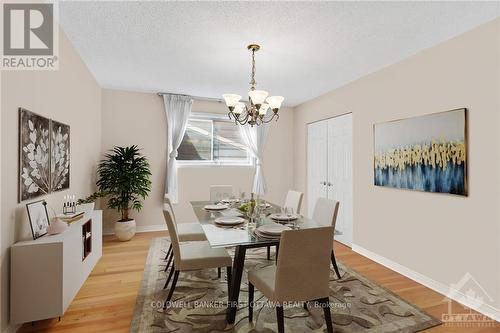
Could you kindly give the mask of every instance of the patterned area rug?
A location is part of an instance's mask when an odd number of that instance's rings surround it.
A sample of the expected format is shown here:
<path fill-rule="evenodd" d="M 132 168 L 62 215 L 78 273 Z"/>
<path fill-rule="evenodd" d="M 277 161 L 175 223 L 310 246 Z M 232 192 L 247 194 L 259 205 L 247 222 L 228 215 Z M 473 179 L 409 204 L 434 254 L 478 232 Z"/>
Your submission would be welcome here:
<path fill-rule="evenodd" d="M 141 286 L 136 303 L 130 332 L 209 332 L 266 333 L 277 332 L 275 309 L 266 300 L 259 291 L 255 290 L 254 320 L 252 324 L 248 322 L 247 296 L 248 286 L 244 272 L 240 295 L 241 306 L 237 314 L 235 325 L 226 325 L 225 318 L 227 295 L 227 282 L 224 268 L 222 279 L 217 279 L 217 269 L 212 269 L 193 272 L 181 273 L 173 297 L 171 306 L 164 312 L 161 308 L 169 290 L 162 290 L 167 274 L 163 271 L 165 264 L 163 259 L 170 243 L 167 238 L 154 238 L 151 243 Z M 405 301 L 393 293 L 338 262 L 342 278 L 338 280 L 332 270 L 330 285 L 330 297 L 332 317 L 335 332 L 415 332 L 438 325 L 440 321 Z M 285 332 L 327 332 L 322 309 L 310 306 L 305 310 L 300 303 L 295 306 L 285 307 Z M 266 260 L 266 248 L 247 250 L 245 269 L 265 267 L 274 264 L 274 260 Z"/>

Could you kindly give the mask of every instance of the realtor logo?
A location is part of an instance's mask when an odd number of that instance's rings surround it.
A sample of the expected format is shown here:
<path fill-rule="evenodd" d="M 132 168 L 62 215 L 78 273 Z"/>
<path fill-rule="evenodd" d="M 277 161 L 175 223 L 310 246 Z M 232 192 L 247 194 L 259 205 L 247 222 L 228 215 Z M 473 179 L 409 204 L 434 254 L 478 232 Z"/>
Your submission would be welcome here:
<path fill-rule="evenodd" d="M 54 17 L 56 6 L 54 3 L 4 3 L 2 7 L 3 29 L 3 36 L 2 69 L 19 70 L 48 70 L 57 69 L 57 31 Z"/>

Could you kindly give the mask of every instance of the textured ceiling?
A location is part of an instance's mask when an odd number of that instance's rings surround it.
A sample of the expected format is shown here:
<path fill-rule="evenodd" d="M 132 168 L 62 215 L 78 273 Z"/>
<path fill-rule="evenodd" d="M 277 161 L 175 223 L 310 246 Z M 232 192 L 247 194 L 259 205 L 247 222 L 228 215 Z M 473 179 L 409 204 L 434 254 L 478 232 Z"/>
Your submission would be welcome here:
<path fill-rule="evenodd" d="M 245 48 L 248 43 L 257 42 L 263 46 L 257 54 L 257 88 L 268 90 L 272 94 L 285 96 L 285 104 L 292 106 L 308 100 L 473 28 L 499 15 L 499 3 L 442 2 L 186 2 L 76 2 L 60 2 L 60 19 L 62 27 L 102 87 L 130 90 L 174 92 L 206 97 L 220 98 L 221 94 L 230 92 L 245 95 L 248 90 L 250 67 L 250 54 Z"/>

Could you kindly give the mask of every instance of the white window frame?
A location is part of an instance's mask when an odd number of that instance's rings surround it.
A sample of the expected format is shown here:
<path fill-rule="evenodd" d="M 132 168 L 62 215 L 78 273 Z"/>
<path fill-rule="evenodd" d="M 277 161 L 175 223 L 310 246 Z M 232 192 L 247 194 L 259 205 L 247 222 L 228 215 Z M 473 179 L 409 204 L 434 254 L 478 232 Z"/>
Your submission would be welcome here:
<path fill-rule="evenodd" d="M 255 159 L 251 155 L 250 151 L 246 148 L 247 154 L 247 161 L 235 161 L 221 160 L 213 161 L 213 141 L 212 139 L 211 153 L 212 161 L 200 160 L 177 160 L 177 164 L 179 168 L 208 167 L 253 167 L 255 164 Z M 198 112 L 192 112 L 189 118 L 200 121 L 206 120 L 207 121 L 211 121 L 215 120 L 231 122 L 225 114 L 210 113 Z M 214 126 L 212 126 L 212 138 L 214 131 Z M 235 127 L 239 125 L 234 124 Z"/>

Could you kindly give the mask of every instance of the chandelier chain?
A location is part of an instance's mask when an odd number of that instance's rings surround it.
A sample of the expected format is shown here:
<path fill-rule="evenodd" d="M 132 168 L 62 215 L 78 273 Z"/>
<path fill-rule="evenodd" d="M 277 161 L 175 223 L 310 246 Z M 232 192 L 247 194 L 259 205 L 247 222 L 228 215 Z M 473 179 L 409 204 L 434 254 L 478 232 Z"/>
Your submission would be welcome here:
<path fill-rule="evenodd" d="M 255 50 L 252 50 L 252 71 L 250 85 L 251 83 L 251 90 L 255 90 L 256 83 L 255 78 L 256 69 L 255 60 Z"/>

